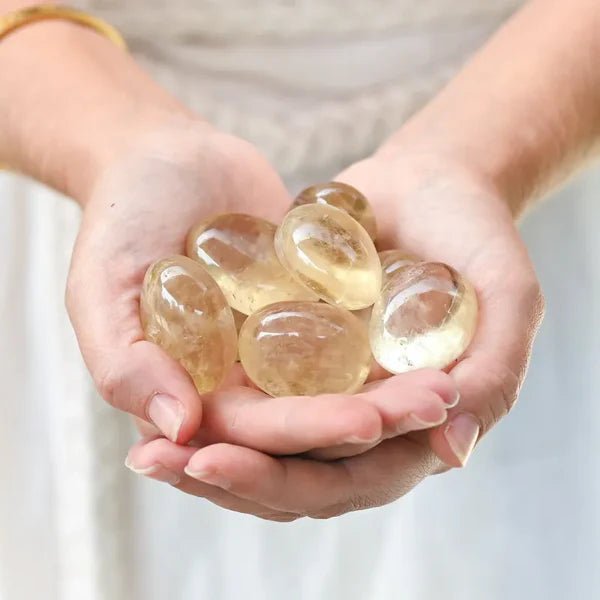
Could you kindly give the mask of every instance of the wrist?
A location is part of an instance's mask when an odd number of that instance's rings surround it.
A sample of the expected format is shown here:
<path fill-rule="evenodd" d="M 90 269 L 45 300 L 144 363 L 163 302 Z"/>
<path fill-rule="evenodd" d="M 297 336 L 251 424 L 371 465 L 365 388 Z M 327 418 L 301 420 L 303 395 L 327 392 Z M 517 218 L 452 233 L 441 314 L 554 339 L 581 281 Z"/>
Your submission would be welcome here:
<path fill-rule="evenodd" d="M 212 131 L 210 125 L 184 108 L 176 108 L 157 105 L 151 106 L 149 102 L 142 101 L 130 103 L 124 103 L 119 109 L 115 109 L 107 120 L 107 126 L 98 128 L 93 136 L 78 135 L 68 152 L 64 153 L 61 163 L 57 169 L 55 186 L 82 206 L 86 204 L 97 184 L 109 170 L 129 156 L 149 153 L 160 154 L 164 146 L 171 145 L 171 140 L 182 136 L 182 132 L 193 130 Z"/>
<path fill-rule="evenodd" d="M 13 168 L 70 196 L 83 205 L 97 177 L 148 132 L 164 129 L 183 121 L 200 121 L 187 108 L 153 81 L 127 53 L 93 31 L 67 21 L 43 21 L 20 29 L 3 40 L 0 52 L 0 160 Z"/>
<path fill-rule="evenodd" d="M 439 140 L 421 135 L 415 135 L 411 132 L 403 129 L 392 136 L 375 152 L 373 159 L 387 163 L 392 168 L 402 171 L 403 177 L 414 178 L 415 182 L 449 180 L 458 180 L 468 184 L 465 189 L 480 189 L 488 199 L 496 199 L 504 211 L 508 209 L 514 219 L 520 214 L 522 205 L 511 192 L 504 179 L 500 177 L 495 177 L 493 173 L 483 167 L 480 161 L 471 159 L 468 152 L 455 151 L 448 145 L 441 144 Z"/>

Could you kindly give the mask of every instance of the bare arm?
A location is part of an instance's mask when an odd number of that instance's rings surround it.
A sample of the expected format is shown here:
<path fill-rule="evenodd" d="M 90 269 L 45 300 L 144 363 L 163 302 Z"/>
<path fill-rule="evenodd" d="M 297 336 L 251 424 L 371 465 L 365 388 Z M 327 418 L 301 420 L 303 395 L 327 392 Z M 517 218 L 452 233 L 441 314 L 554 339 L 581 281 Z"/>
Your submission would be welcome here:
<path fill-rule="evenodd" d="M 405 148 L 413 154 L 417 151 L 438 155 L 445 159 L 460 163 L 490 181 L 509 202 L 514 213 L 519 214 L 529 201 L 538 197 L 554 185 L 559 183 L 598 150 L 600 137 L 600 3 L 596 0 L 533 0 L 508 22 L 441 93 L 391 138 L 382 151 L 395 153 Z"/>
<path fill-rule="evenodd" d="M 200 397 L 184 368 L 158 346 L 145 341 L 139 317 L 139 293 L 147 266 L 157 259 L 184 252 L 185 239 L 191 225 L 217 212 L 250 212 L 277 222 L 292 201 L 275 171 L 253 146 L 246 142 L 217 131 L 153 82 L 130 56 L 94 32 L 70 23 L 45 22 L 20 29 L 0 43 L 0 160 L 74 197 L 85 206 L 69 275 L 67 305 L 84 359 L 101 394 L 109 403 L 149 423 L 171 440 L 185 444 L 199 432 L 206 439 L 235 442 L 278 454 L 342 445 L 353 453 L 401 428 L 406 431 L 422 427 L 424 418 L 439 422 L 456 398 L 455 386 L 446 374 L 430 372 L 389 382 L 383 390 L 374 390 L 358 398 L 348 395 L 324 396 L 307 403 L 303 397 L 272 402 L 244 386 L 247 382 L 240 370 L 235 368 L 223 390 L 230 400 L 211 401 L 211 394 Z M 0 0 L 0 14 L 26 3 Z M 402 393 L 406 401 L 390 411 L 388 401 Z M 143 474 L 165 473 L 155 465 Z M 412 412 L 421 418 L 415 423 Z"/>
<path fill-rule="evenodd" d="M 131 56 L 93 31 L 71 23 L 59 21 L 43 21 L 17 30 L 0 42 L 0 161 L 84 202 L 97 175 L 145 129 L 158 126 L 161 122 L 191 114 L 177 100 L 151 80 Z M 0 0 L 0 15 L 31 4 L 21 0 Z"/>
<path fill-rule="evenodd" d="M 361 189 L 385 218 L 379 221 L 378 241 L 382 247 L 402 247 L 424 258 L 450 263 L 471 280 L 479 294 L 479 322 L 473 343 L 449 373 L 461 393 L 458 405 L 448 411 L 447 422 L 421 435 L 396 437 L 359 456 L 327 464 L 287 458 L 279 460 L 241 448 L 216 445 L 193 451 L 151 442 L 131 450 L 130 462 L 144 466 L 159 458 L 182 477 L 179 488 L 202 496 L 209 483 L 242 500 L 294 516 L 309 514 L 321 517 L 387 503 L 407 493 L 423 476 L 438 469 L 434 454 L 448 466 L 464 466 L 477 442 L 513 407 L 527 368 L 532 343 L 543 312 L 543 300 L 531 261 L 513 220 L 532 201 L 568 176 L 597 150 L 600 127 L 600 3 L 596 0 L 534 0 L 512 19 L 429 105 L 419 112 L 374 155 L 351 166 L 337 178 Z"/>

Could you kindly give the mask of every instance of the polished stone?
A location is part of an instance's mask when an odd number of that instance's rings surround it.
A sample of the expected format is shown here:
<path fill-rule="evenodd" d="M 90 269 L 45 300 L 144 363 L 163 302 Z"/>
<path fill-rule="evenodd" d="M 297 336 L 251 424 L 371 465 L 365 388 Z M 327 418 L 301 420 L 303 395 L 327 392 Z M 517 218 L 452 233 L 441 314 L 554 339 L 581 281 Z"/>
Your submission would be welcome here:
<path fill-rule="evenodd" d="M 240 331 L 243 324 L 248 316 L 234 309 L 232 309 L 235 324 L 238 335 Z M 239 352 L 236 347 L 236 362 L 239 362 Z"/>
<path fill-rule="evenodd" d="M 420 262 L 420 259 L 413 255 L 396 249 L 379 252 L 379 256 L 382 268 L 382 285 L 385 285 L 392 275 L 400 268 Z"/>
<path fill-rule="evenodd" d="M 373 242 L 364 229 L 344 211 L 324 204 L 308 204 L 294 208 L 286 215 L 275 236 L 275 248 L 282 265 L 298 280 L 315 292 L 320 298 L 331 304 L 342 306 L 350 310 L 358 310 L 372 305 L 378 297 L 382 281 L 381 265 Z"/>
<path fill-rule="evenodd" d="M 140 303 L 140 315 L 146 339 L 159 345 L 173 358 L 180 362 L 192 378 L 200 394 L 210 392 L 219 386 L 231 368 L 236 358 L 237 336 L 233 315 L 221 290 L 205 269 L 198 263 L 184 256 L 174 256 L 157 262 L 149 267 L 144 280 Z"/>
<path fill-rule="evenodd" d="M 248 376 L 260 389 L 273 396 L 304 395 L 314 395 L 326 393 L 353 393 L 363 384 L 369 373 L 371 358 L 366 324 L 345 309 L 324 303 L 302 302 L 281 302 L 268 306 L 248 317 L 241 329 L 239 339 L 239 351 L 242 364 Z"/>
<path fill-rule="evenodd" d="M 377 234 L 377 227 L 374 213 L 366 197 L 359 191 L 355 188 L 347 184 L 339 182 L 329 182 L 327 183 L 314 185 L 304 190 L 297 196 L 292 205 L 292 208 L 303 205 L 317 203 L 329 205 L 344 210 L 364 227 L 370 237 L 374 240 Z"/>
<path fill-rule="evenodd" d="M 446 368 L 462 355 L 469 345 L 475 332 L 478 315 L 477 297 L 472 285 L 454 269 L 441 263 L 418 263 L 398 270 L 390 278 L 373 308 L 369 330 L 370 343 L 375 360 L 385 369 L 393 373 L 400 373 L 423 367 Z"/>
<path fill-rule="evenodd" d="M 246 315 L 250 314 L 271 303 L 288 300 L 316 300 L 316 295 L 295 280 L 281 265 L 275 252 L 273 243 L 276 226 L 264 219 L 244 214 L 231 213 L 217 215 L 201 222 L 191 229 L 187 241 L 187 255 L 204 265 L 223 291 L 231 307 Z"/>

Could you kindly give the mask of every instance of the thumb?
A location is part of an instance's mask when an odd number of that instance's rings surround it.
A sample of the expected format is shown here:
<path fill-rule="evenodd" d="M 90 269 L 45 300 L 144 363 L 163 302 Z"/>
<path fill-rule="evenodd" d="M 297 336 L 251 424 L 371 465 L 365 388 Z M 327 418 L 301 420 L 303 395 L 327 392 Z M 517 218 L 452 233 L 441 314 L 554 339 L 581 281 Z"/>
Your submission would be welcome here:
<path fill-rule="evenodd" d="M 430 432 L 430 442 L 432 449 L 446 465 L 457 467 L 465 465 L 477 441 L 495 424 L 510 411 L 516 400 L 527 369 L 534 338 L 543 316 L 543 299 L 537 282 L 532 278 L 529 283 L 517 289 L 506 290 L 492 302 L 485 298 L 480 305 L 480 321 L 476 335 L 466 354 L 450 372 L 457 385 L 461 398 L 458 406 L 450 411 L 446 424 Z"/>
<path fill-rule="evenodd" d="M 199 428 L 202 416 L 201 400 L 190 377 L 180 364 L 169 356 L 158 346 L 145 340 L 139 316 L 139 297 L 145 268 L 131 264 L 127 257 L 116 260 L 100 261 L 95 257 L 88 259 L 82 243 L 78 242 L 68 280 L 66 298 L 67 309 L 85 362 L 101 395 L 111 405 L 153 424 L 170 440 L 186 444 Z"/>

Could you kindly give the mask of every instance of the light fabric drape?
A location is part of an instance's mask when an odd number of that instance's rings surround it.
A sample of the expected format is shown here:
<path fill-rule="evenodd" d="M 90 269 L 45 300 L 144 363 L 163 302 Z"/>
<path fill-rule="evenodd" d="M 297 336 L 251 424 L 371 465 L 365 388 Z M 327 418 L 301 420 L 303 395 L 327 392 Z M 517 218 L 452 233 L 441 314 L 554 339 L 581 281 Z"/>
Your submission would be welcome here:
<path fill-rule="evenodd" d="M 480 446 L 467 470 L 429 479 L 405 499 L 390 506 L 329 521 L 303 521 L 288 525 L 272 524 L 223 511 L 160 484 L 135 477 L 121 465 L 133 435 L 126 419 L 98 400 L 81 361 L 62 303 L 69 256 L 80 216 L 71 202 L 30 181 L 0 173 L 0 450 L 0 600 L 280 600 L 476 600 L 589 598 L 600 586 L 599 366 L 600 360 L 599 256 L 600 172 L 591 172 L 581 177 L 531 215 L 522 228 L 547 294 L 548 314 L 536 347 L 531 372 L 517 409 Z M 170 88 L 217 123 L 256 142 L 274 161 L 293 187 L 333 175 L 339 167 L 364 155 L 434 92 L 501 21 L 516 2 L 449 1 L 348 3 L 339 1 L 267 2 L 116 2 L 96 0 L 92 8 L 123 27 L 146 65 Z M 284 18 L 296 3 L 298 19 Z M 239 16 L 251 6 L 253 19 Z"/>

